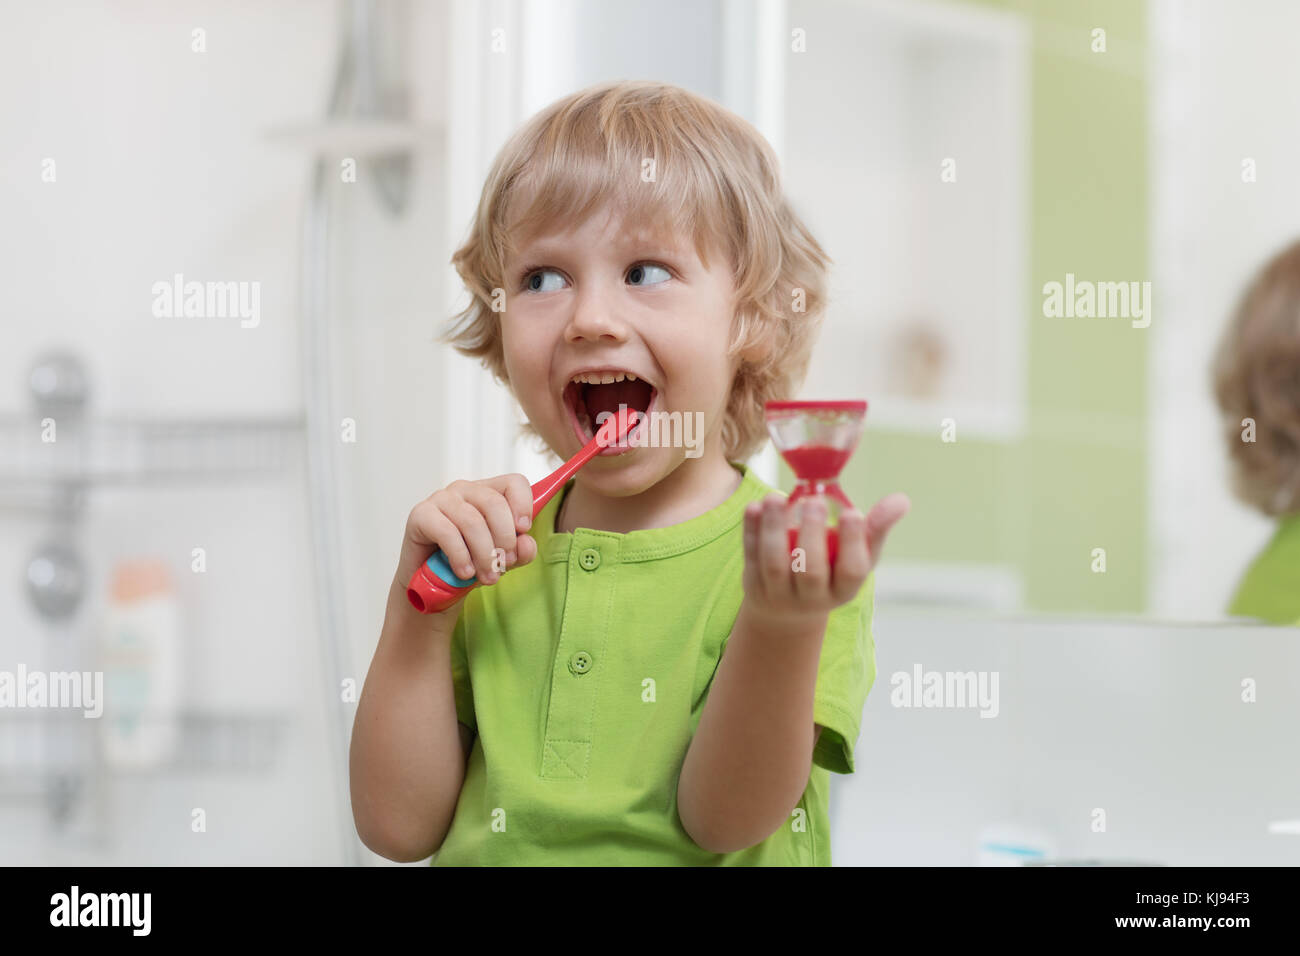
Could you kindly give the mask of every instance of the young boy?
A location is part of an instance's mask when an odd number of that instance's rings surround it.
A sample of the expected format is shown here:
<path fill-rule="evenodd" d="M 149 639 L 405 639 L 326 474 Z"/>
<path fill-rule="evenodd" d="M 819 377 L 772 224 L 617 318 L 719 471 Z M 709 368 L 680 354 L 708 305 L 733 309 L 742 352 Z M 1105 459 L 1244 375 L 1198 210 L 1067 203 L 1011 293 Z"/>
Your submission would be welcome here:
<path fill-rule="evenodd" d="M 1300 625 L 1300 352 L 1300 242 L 1294 242 L 1266 262 L 1245 291 L 1215 355 L 1213 388 L 1221 411 L 1227 448 L 1233 467 L 1233 488 L 1240 499 L 1279 521 L 1271 540 L 1243 575 L 1227 612 L 1232 615 L 1258 618 L 1278 625 Z"/>
<path fill-rule="evenodd" d="M 703 442 L 630 443 L 597 456 L 531 522 L 529 479 L 519 474 L 451 483 L 410 512 L 383 629 L 356 714 L 351 754 L 351 799 L 359 835 L 372 850 L 393 860 L 416 861 L 436 852 L 434 865 L 829 865 L 828 772 L 852 773 L 863 702 L 875 676 L 871 573 L 886 533 L 910 506 L 903 494 L 841 517 L 837 564 L 827 568 L 824 516 L 810 510 L 799 532 L 804 561 L 790 558 L 782 497 L 742 464 L 765 441 L 764 402 L 792 396 L 805 373 L 824 299 L 828 259 L 781 195 L 774 154 L 751 125 L 695 94 L 657 83 L 625 81 L 586 89 L 546 108 L 505 145 L 488 178 L 471 235 L 452 259 L 474 299 L 449 338 L 461 352 L 480 358 L 521 404 L 533 432 L 564 460 L 586 443 L 600 414 L 620 406 L 702 422 Z M 465 578 L 476 573 L 484 585 L 441 614 L 420 615 L 406 602 L 406 582 L 436 545 Z"/>

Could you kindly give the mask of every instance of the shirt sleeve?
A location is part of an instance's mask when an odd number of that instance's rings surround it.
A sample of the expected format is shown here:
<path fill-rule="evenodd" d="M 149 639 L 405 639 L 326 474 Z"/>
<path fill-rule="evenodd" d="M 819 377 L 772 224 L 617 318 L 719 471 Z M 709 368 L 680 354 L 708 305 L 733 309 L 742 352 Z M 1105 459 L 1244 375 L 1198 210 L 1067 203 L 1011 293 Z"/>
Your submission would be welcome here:
<path fill-rule="evenodd" d="M 853 599 L 830 612 L 822 646 L 814 699 L 814 722 L 824 727 L 813 753 L 813 763 L 835 773 L 848 774 L 854 773 L 854 751 L 858 737 L 865 700 L 876 676 L 875 650 L 872 629 L 875 578 L 872 572 Z"/>
<path fill-rule="evenodd" d="M 472 685 L 470 679 L 467 650 L 466 614 L 463 606 L 453 633 L 450 650 L 456 712 L 458 721 L 464 724 L 476 732 L 477 728 L 473 700 Z"/>

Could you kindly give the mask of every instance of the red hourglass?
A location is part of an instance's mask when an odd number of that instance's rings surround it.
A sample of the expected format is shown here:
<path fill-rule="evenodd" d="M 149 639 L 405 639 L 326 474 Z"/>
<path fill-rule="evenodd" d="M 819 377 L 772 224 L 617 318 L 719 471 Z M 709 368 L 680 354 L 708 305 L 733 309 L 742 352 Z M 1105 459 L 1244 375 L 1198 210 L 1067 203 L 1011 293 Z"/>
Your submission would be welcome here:
<path fill-rule="evenodd" d="M 824 496 L 828 512 L 827 553 L 829 565 L 834 566 L 838 548 L 837 526 L 840 513 L 854 507 L 837 482 L 838 476 L 857 446 L 867 407 L 867 401 L 770 401 L 765 404 L 766 424 L 774 445 L 799 480 L 787 500 L 789 550 L 793 551 L 797 544 L 802 518 L 803 500 L 816 495 Z"/>

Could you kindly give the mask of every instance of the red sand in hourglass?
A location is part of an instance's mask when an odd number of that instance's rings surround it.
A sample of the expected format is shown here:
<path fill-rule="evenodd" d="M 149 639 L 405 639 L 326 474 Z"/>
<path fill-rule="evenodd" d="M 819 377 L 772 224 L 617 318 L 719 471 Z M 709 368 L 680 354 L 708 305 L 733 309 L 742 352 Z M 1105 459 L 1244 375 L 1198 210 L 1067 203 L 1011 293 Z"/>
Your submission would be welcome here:
<path fill-rule="evenodd" d="M 804 480 L 833 480 L 841 471 L 851 455 L 851 450 L 842 450 L 827 446 L 807 445 L 785 451 L 783 456 L 797 476 Z"/>

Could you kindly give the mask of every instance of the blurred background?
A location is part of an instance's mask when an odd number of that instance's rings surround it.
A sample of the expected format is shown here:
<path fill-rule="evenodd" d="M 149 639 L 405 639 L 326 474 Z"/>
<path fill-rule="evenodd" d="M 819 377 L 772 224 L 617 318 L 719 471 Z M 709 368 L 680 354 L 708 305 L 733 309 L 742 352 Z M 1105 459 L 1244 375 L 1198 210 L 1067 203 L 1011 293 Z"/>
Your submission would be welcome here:
<path fill-rule="evenodd" d="M 837 863 L 990 863 L 990 847 L 1021 847 L 1021 857 L 1259 864 L 1300 860 L 1300 779 L 1277 760 L 1298 724 L 1294 632 L 1226 616 L 1232 593 L 1276 524 L 1235 499 L 1210 381 L 1210 359 L 1236 300 L 1257 267 L 1300 234 L 1300 61 L 1291 55 L 1300 9 L 1288 0 L 661 0 L 653 9 L 623 0 L 362 0 L 0 2 L 0 259 L 6 266 L 0 397 L 0 671 L 103 671 L 110 698 L 141 705 L 91 720 L 53 710 L 0 707 L 0 863 L 377 864 L 354 834 L 346 784 L 347 742 L 410 507 L 452 479 L 519 471 L 535 479 L 553 466 L 514 438 L 520 412 L 486 372 L 433 340 L 467 298 L 448 260 L 464 236 L 495 151 L 523 121 L 556 98 L 604 79 L 639 78 L 679 83 L 753 122 L 780 154 L 787 193 L 835 262 L 827 322 L 801 398 L 868 398 L 867 429 L 842 483 L 861 508 L 898 489 L 914 502 L 876 575 L 878 672 L 858 747 L 858 773 L 833 780 Z M 1002 673 L 1000 718 L 890 706 L 890 675 L 918 665 Z M 1151 282 L 1148 322 L 1044 315 L 1045 283 Z M 222 285 L 219 307 L 188 314 L 179 291 L 189 282 Z M 782 489 L 794 479 L 769 446 L 750 463 Z M 1092 811 L 1108 805 L 1119 823 L 1097 832 Z M 1264 677 L 1257 702 L 1243 702 L 1243 681 Z"/>

